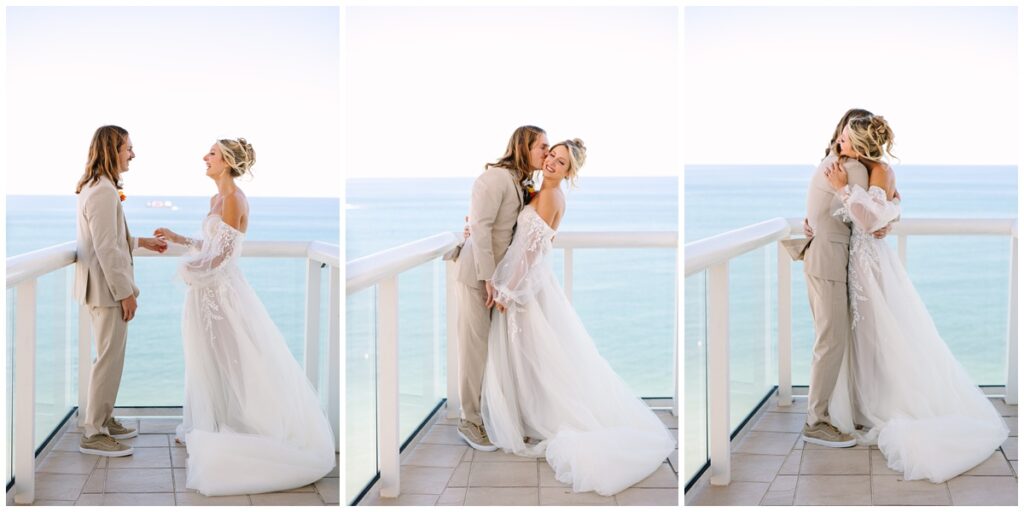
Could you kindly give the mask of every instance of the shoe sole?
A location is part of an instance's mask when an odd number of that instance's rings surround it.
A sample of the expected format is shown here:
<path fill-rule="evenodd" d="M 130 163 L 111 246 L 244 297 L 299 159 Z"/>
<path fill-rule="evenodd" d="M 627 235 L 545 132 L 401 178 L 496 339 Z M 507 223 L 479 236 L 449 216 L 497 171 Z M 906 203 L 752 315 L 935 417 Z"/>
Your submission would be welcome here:
<path fill-rule="evenodd" d="M 80 447 L 79 451 L 84 454 L 88 454 L 109 457 L 119 457 L 131 455 L 133 454 L 133 449 L 130 447 L 125 450 L 119 451 L 111 451 L 95 449 Z"/>
<path fill-rule="evenodd" d="M 853 438 L 849 441 L 828 441 L 816 438 L 810 437 L 806 435 L 802 435 L 802 440 L 805 442 L 833 448 L 846 448 L 854 446 L 858 443 Z"/>
<path fill-rule="evenodd" d="M 457 430 L 458 435 L 462 439 L 470 446 L 475 449 L 479 451 L 489 452 L 497 450 L 497 447 L 492 444 L 490 445 L 481 445 L 472 441 L 460 431 Z"/>
<path fill-rule="evenodd" d="M 134 438 L 138 436 L 138 431 L 133 431 L 123 434 L 119 434 L 115 435 L 110 433 L 110 437 L 119 440 Z"/>

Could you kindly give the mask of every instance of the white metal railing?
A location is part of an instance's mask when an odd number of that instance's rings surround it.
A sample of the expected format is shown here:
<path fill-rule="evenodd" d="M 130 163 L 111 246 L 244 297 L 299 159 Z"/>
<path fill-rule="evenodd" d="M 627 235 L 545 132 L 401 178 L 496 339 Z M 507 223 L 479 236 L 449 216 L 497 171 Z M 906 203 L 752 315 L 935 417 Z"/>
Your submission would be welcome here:
<path fill-rule="evenodd" d="M 770 220 L 686 244 L 685 277 L 707 270 L 708 404 L 708 454 L 710 461 L 710 484 L 727 486 L 731 480 L 730 444 L 729 321 L 729 262 L 736 257 L 773 243 L 777 243 L 778 299 L 778 327 L 779 405 L 789 405 L 792 399 L 791 288 L 791 257 L 780 242 L 792 235 L 803 236 L 803 219 L 778 217 Z M 904 219 L 895 224 L 890 236 L 897 236 L 897 249 L 900 260 L 906 268 L 907 237 L 911 236 L 934 235 L 946 236 L 969 235 L 1009 236 L 1011 240 L 1010 254 L 1009 295 L 1005 403 L 1017 404 L 1018 387 L 1017 370 L 1017 254 L 1018 239 L 1016 219 Z"/>
<path fill-rule="evenodd" d="M 37 281 L 40 277 L 63 269 L 76 262 L 76 242 L 72 241 L 7 259 L 7 289 L 16 289 L 14 385 L 17 392 L 14 398 L 14 454 L 15 504 L 32 504 L 35 496 L 35 432 L 36 366 L 35 362 L 36 340 Z M 328 338 L 329 375 L 327 380 L 328 414 L 334 433 L 335 448 L 339 450 L 340 386 L 340 259 L 338 246 L 321 242 L 283 241 L 247 241 L 240 257 L 302 258 L 307 260 L 305 341 L 305 369 L 315 389 L 322 393 L 319 385 L 320 279 L 323 265 L 329 267 Z M 88 312 L 83 305 L 79 311 L 78 338 L 78 409 L 83 412 L 87 405 L 89 382 L 89 369 L 91 365 L 91 326 Z M 163 255 L 140 248 L 133 254 L 137 257 L 169 257 L 184 254 L 187 249 L 172 245 Z M 79 414 L 79 422 L 84 421 L 84 414 Z"/>
<path fill-rule="evenodd" d="M 399 382 L 398 349 L 398 278 L 401 273 L 437 259 L 455 247 L 462 240 L 458 234 L 445 232 L 397 247 L 353 260 L 346 264 L 346 294 L 351 295 L 375 284 L 378 288 L 376 308 L 377 324 L 376 348 L 377 352 L 377 419 L 380 493 L 382 497 L 397 497 L 400 493 Z M 564 250 L 564 287 L 567 297 L 572 300 L 573 265 L 573 251 L 577 249 L 596 248 L 678 248 L 677 232 L 561 232 L 555 236 L 553 247 Z M 457 316 L 454 262 L 448 261 L 446 265 L 446 291 L 447 377 L 448 418 L 454 418 L 459 416 L 458 401 Z M 673 414 L 678 414 L 678 364 L 674 367 Z M 675 338 L 674 357 L 678 354 L 678 318 L 675 318 Z M 676 292 L 678 298 L 678 277 L 675 283 Z"/>

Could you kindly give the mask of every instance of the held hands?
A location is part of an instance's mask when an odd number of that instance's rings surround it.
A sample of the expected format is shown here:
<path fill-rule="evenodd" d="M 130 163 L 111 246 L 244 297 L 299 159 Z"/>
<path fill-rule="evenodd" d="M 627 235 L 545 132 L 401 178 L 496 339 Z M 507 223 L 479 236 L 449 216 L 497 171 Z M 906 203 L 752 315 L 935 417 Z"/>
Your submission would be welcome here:
<path fill-rule="evenodd" d="M 485 307 L 490 308 L 495 305 L 495 290 L 490 281 L 485 281 L 486 297 L 485 303 Z"/>
<path fill-rule="evenodd" d="M 138 240 L 141 247 L 158 253 L 162 253 L 166 251 L 168 246 L 165 240 L 158 238 L 140 237 Z"/>
<path fill-rule="evenodd" d="M 848 177 L 846 172 L 838 160 L 825 169 L 825 174 L 833 188 L 837 190 L 842 188 L 848 184 Z"/>
<path fill-rule="evenodd" d="M 158 239 L 164 242 L 165 246 L 167 241 L 177 244 L 182 245 L 184 244 L 184 237 L 178 234 L 167 228 L 162 227 L 154 230 L 154 236 Z"/>

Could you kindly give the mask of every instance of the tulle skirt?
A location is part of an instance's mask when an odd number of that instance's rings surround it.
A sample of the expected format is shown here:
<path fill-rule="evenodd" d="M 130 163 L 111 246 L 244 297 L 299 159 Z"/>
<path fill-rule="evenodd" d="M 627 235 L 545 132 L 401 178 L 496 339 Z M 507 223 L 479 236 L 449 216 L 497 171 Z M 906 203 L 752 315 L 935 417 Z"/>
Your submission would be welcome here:
<path fill-rule="evenodd" d="M 545 456 L 559 482 L 571 484 L 575 492 L 594 491 L 602 495 L 616 494 L 651 475 L 674 449 L 675 441 L 659 418 L 628 387 L 601 356 L 550 270 L 546 269 L 539 291 L 525 306 L 513 306 L 504 315 L 495 311 L 489 338 L 481 407 L 486 430 L 492 442 L 504 451 L 527 457 Z M 526 444 L 524 436 L 540 442 Z"/>
<path fill-rule="evenodd" d="M 291 489 L 315 482 L 332 470 L 335 464 L 335 451 L 332 431 L 316 394 L 301 368 L 286 346 L 284 339 L 257 296 L 236 267 L 211 286 L 191 286 L 187 294 L 182 324 L 185 358 L 185 401 L 182 424 L 178 428 L 178 437 L 186 442 L 188 454 L 186 486 L 208 496 L 260 493 Z"/>
<path fill-rule="evenodd" d="M 853 342 L 847 353 L 835 392 L 830 402 L 830 415 L 835 426 L 844 432 L 854 434 L 862 444 L 877 444 L 891 470 L 903 473 L 905 480 L 926 479 L 937 484 L 959 475 L 989 458 L 1007 438 L 1008 430 L 1006 423 L 948 348 L 894 251 L 883 241 L 856 235 L 851 241 L 850 280 L 851 307 L 854 318 Z"/>

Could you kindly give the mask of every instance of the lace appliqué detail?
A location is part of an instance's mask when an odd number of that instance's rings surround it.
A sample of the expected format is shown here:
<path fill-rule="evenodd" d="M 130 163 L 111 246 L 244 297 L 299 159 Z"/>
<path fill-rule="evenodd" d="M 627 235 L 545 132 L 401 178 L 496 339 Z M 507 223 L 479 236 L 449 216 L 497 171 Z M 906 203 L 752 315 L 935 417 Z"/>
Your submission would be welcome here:
<path fill-rule="evenodd" d="M 200 310 L 204 326 L 207 332 L 209 341 L 212 342 L 216 339 L 214 332 L 213 325 L 214 320 L 224 320 L 221 311 L 217 295 L 219 291 L 211 287 L 201 288 L 200 297 Z"/>
<path fill-rule="evenodd" d="M 849 213 L 849 188 L 838 192 L 844 201 L 843 206 L 837 209 L 832 215 L 846 223 L 852 223 L 850 242 L 850 253 L 848 267 L 848 278 L 847 282 L 852 329 L 856 329 L 859 322 L 863 320 L 863 316 L 860 312 L 859 304 L 869 299 L 864 295 L 865 289 L 864 283 L 869 278 L 869 274 L 879 275 L 881 258 L 879 252 L 883 248 L 878 244 L 885 244 L 882 240 L 875 239 L 873 235 L 864 231 L 855 224 Z M 879 200 L 879 193 L 881 193 L 881 201 L 885 201 L 884 191 L 874 186 L 868 192 L 875 200 Z"/>

